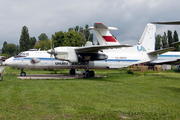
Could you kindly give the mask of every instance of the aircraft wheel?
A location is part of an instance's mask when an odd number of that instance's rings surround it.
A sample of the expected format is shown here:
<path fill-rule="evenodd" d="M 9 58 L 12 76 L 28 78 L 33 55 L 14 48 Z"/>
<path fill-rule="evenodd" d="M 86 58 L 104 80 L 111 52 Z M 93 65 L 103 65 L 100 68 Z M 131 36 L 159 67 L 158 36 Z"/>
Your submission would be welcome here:
<path fill-rule="evenodd" d="M 25 72 L 21 72 L 20 75 L 22 76 L 26 76 L 26 73 Z"/>
<path fill-rule="evenodd" d="M 95 75 L 94 71 L 90 71 L 90 77 L 94 77 Z"/>
<path fill-rule="evenodd" d="M 90 71 L 87 71 L 85 77 L 88 78 L 89 78 L 91 74 Z"/>
<path fill-rule="evenodd" d="M 71 69 L 70 71 L 70 75 L 75 75 L 75 69 Z"/>
<path fill-rule="evenodd" d="M 86 77 L 85 75 L 86 78 L 93 77 L 95 76 L 94 71 L 86 71 Z"/>

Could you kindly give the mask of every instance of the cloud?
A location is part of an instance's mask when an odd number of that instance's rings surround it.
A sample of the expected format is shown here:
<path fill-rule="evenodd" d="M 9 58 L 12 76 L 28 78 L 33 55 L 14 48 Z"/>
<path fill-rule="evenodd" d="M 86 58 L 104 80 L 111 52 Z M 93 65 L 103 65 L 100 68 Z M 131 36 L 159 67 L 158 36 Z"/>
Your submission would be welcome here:
<path fill-rule="evenodd" d="M 179 13 L 180 9 L 179 5 L 180 1 L 176 0 L 167 1 L 159 0 L 158 1 L 152 0 L 144 1 L 146 0 L 115 0 L 111 1 L 107 0 L 71 0 L 37 0 L 33 0 L 29 1 L 25 0 L 7 0 L 9 1 L 2 0 L 0 5 L 1 9 L 0 14 L 0 47 L 1 49 L 4 41 L 10 43 L 19 44 L 19 41 L 22 27 L 26 25 L 29 30 L 30 37 L 36 37 L 38 40 L 38 36 L 42 33 L 46 33 L 50 39 L 55 32 L 62 31 L 67 31 L 69 27 L 74 27 L 77 25 L 84 27 L 87 24 L 92 27 L 95 22 L 101 22 L 108 26 L 118 27 L 118 31 L 111 32 L 116 36 L 120 43 L 136 44 L 141 36 L 142 32 L 143 32 L 145 27 L 148 22 L 157 21 L 169 21 L 180 20 Z M 176 30 L 180 34 L 180 26 L 163 26 L 157 25 L 157 35 L 159 31 L 161 34 L 169 29 L 173 31 Z"/>

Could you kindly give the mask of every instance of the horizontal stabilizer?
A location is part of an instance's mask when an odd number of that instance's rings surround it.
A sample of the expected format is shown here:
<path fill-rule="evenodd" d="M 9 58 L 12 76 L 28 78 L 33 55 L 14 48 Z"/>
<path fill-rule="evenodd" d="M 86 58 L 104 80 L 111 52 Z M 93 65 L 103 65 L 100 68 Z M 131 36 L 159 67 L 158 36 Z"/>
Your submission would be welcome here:
<path fill-rule="evenodd" d="M 113 36 L 110 32 L 110 31 L 115 30 L 117 30 L 117 28 L 113 27 L 108 27 L 101 23 L 94 23 L 94 27 L 90 27 L 89 30 L 94 30 L 94 32 L 98 41 L 100 45 L 120 45 L 120 44 Z"/>
<path fill-rule="evenodd" d="M 97 52 L 101 50 L 108 49 L 118 48 L 127 47 L 133 47 L 129 45 L 97 45 L 95 46 L 89 46 L 85 47 L 87 46 L 83 47 L 77 48 L 74 50 L 77 52 Z"/>
<path fill-rule="evenodd" d="M 159 59 L 151 61 L 148 63 L 155 64 L 163 64 L 177 61 L 177 59 L 171 60 L 173 59 L 160 59 L 158 60 Z"/>
<path fill-rule="evenodd" d="M 169 25 L 180 25 L 180 21 L 171 21 L 169 22 L 151 22 L 152 24 L 156 24 Z"/>
<path fill-rule="evenodd" d="M 180 63 L 180 59 L 160 59 L 158 60 L 159 59 L 148 62 L 151 64 L 157 65 L 156 64 L 160 65 L 161 63 L 161 65 L 164 64 L 179 64 Z"/>
<path fill-rule="evenodd" d="M 163 54 L 163 53 L 176 49 L 173 47 L 168 47 L 170 48 L 161 49 L 163 50 L 158 50 L 151 52 L 147 53 L 150 55 L 151 55 Z"/>
<path fill-rule="evenodd" d="M 180 45 L 180 41 L 172 43 L 172 45 Z"/>

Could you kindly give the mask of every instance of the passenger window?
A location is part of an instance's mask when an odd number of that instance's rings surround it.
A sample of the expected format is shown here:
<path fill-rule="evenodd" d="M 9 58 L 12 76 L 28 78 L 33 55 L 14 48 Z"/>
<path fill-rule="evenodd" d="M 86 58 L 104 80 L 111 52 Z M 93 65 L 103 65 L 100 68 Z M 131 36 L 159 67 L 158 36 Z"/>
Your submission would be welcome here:
<path fill-rule="evenodd" d="M 22 53 L 22 56 L 25 56 L 25 53 Z"/>
<path fill-rule="evenodd" d="M 29 56 L 29 53 L 26 53 L 26 56 Z"/>

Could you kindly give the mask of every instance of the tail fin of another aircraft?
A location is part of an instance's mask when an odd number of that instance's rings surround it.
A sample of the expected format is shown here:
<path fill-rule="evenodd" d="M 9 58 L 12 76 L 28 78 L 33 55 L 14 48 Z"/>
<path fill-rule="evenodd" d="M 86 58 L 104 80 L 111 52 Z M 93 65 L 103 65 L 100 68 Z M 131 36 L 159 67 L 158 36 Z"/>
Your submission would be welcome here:
<path fill-rule="evenodd" d="M 138 44 L 142 46 L 141 48 L 137 48 L 140 49 L 146 49 L 143 51 L 151 52 L 155 50 L 155 46 L 156 36 L 156 26 L 153 24 L 149 24 L 151 23 L 147 24 L 147 25 L 138 43 Z"/>
<path fill-rule="evenodd" d="M 104 25 L 101 23 L 94 23 L 94 27 L 91 27 L 88 29 L 93 30 L 94 30 L 94 32 L 100 45 L 120 45 L 120 43 L 114 38 L 110 32 L 112 30 L 117 30 L 117 28 L 113 27 L 108 27 Z"/>

